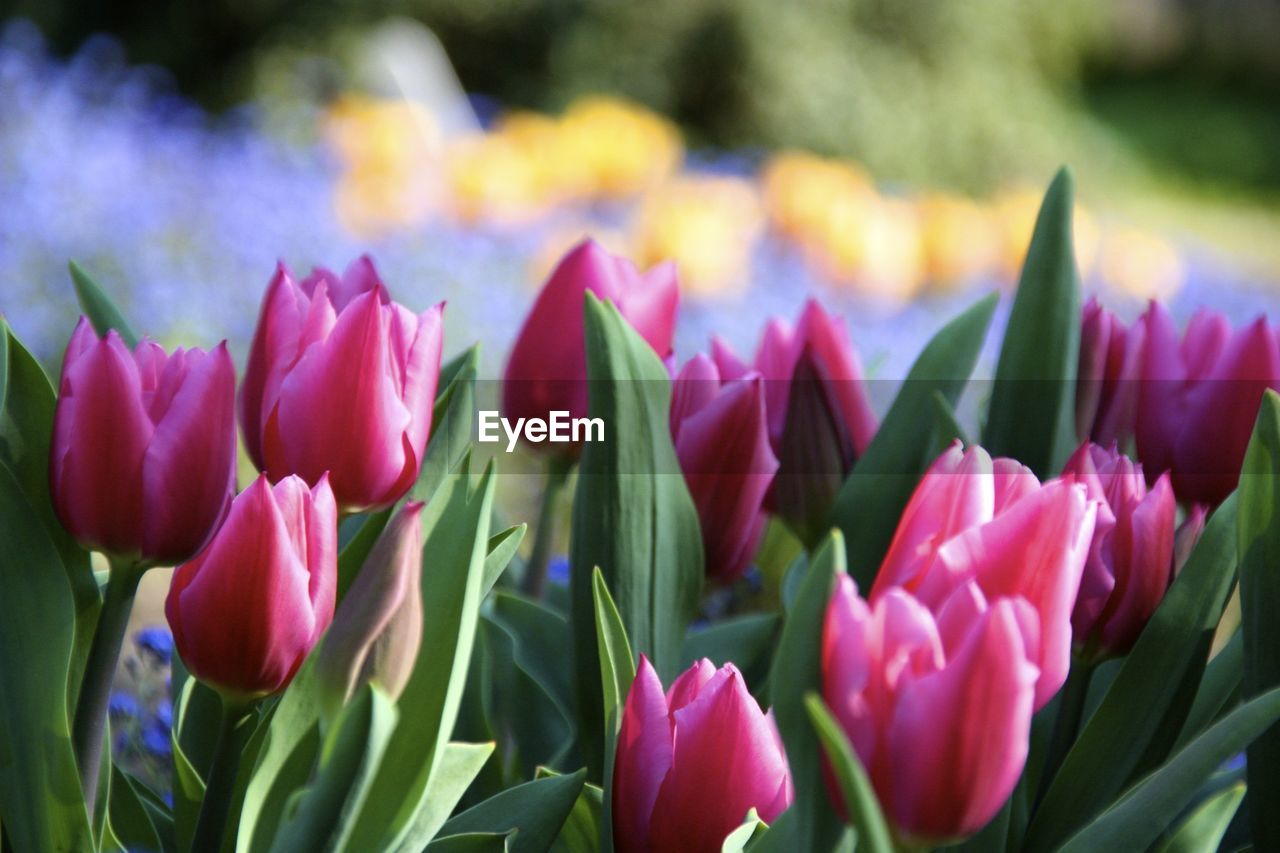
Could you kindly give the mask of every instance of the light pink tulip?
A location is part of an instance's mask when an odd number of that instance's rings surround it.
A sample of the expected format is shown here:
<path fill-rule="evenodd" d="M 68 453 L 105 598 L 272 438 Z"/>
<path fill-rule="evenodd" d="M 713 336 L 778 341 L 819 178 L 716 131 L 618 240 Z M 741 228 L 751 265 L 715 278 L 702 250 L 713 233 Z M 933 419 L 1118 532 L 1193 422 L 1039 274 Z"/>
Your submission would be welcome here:
<path fill-rule="evenodd" d="M 673 383 L 671 428 L 678 458 L 699 515 L 707 575 L 725 583 L 740 577 L 754 556 L 766 519 L 761 506 L 778 466 L 768 441 L 763 381 L 756 373 L 722 384 L 716 364 L 700 353 L 688 362 Z"/>
<path fill-rule="evenodd" d="M 1090 499 L 1098 503 L 1098 513 L 1092 541 L 1072 619 L 1075 645 L 1091 658 L 1121 655 L 1129 651 L 1162 599 L 1173 577 L 1176 503 L 1167 473 L 1160 476 L 1149 491 L 1141 467 L 1116 451 L 1085 442 L 1064 467 L 1064 477 L 1085 485 Z"/>
<path fill-rule="evenodd" d="M 979 446 L 965 452 L 957 441 L 934 462 L 910 499 L 872 588 L 872 602 L 891 588 L 902 587 L 937 614 L 955 589 L 972 580 L 988 601 L 1006 597 L 1023 597 L 1039 614 L 1039 641 L 1030 645 L 1032 659 L 1040 669 L 1034 708 L 1039 709 L 1061 688 L 1069 669 L 1072 643 L 1071 618 L 1095 525 L 1096 503 L 1087 499 L 1084 486 L 1056 479 L 1042 485 L 1030 470 L 1011 459 L 994 460 Z"/>
<path fill-rule="evenodd" d="M 624 707 L 614 767 L 612 807 L 614 847 L 621 853 L 718 852 L 726 835 L 739 826 L 753 807 L 765 822 L 771 822 L 789 806 L 794 796 L 783 747 L 771 715 L 764 713 L 748 691 L 739 671 L 730 663 L 718 670 L 704 658 L 675 680 L 665 696 L 658 675 L 643 655 Z"/>
<path fill-rule="evenodd" d="M 987 823 L 1009 796 L 1026 762 L 1038 672 L 1033 660 L 1038 631 L 1036 610 L 1023 597 L 987 599 L 972 579 L 953 589 L 936 615 L 901 588 L 887 589 L 870 605 L 858 596 L 852 579 L 842 576 L 827 611 L 822 642 L 823 697 L 849 738 L 871 780 L 885 814 L 904 838 L 937 843 L 970 835 Z"/>
<path fill-rule="evenodd" d="M 170 565 L 191 556 L 202 547 L 225 514 L 234 490 L 235 433 L 234 418 L 234 368 L 224 342 L 210 352 L 176 349 L 170 356 L 156 343 L 143 341 L 131 353 L 115 331 L 99 339 L 88 320 L 82 317 L 71 338 L 64 359 L 50 452 L 50 487 L 56 512 L 66 529 L 84 545 L 122 559 Z"/>
<path fill-rule="evenodd" d="M 611 254 L 589 238 L 578 244 L 562 259 L 543 286 L 518 335 L 505 370 L 503 388 L 503 415 L 509 418 L 547 418 L 551 411 L 568 411 L 571 417 L 585 417 L 588 403 L 584 329 L 585 294 L 590 292 L 603 300 L 611 300 L 620 313 L 662 359 L 670 355 L 679 299 L 678 284 L 674 264 L 664 262 L 642 273 L 627 259 Z M 575 444 L 530 444 L 531 449 L 576 455 L 580 449 Z"/>
<path fill-rule="evenodd" d="M 196 677 L 228 695 L 247 700 L 284 690 L 333 618 L 337 577 L 337 509 L 327 477 L 323 476 L 313 489 L 297 476 L 288 476 L 272 487 L 264 474 L 235 499 L 226 520 L 205 550 L 176 570 L 164 609 L 182 662 Z"/>
<path fill-rule="evenodd" d="M 327 471 L 340 508 L 348 512 L 392 504 L 410 488 L 418 476 L 430 430 L 443 343 L 442 304 L 416 315 L 391 299 L 368 258 L 360 258 L 341 279 L 321 269 L 298 285 L 282 263 L 268 286 L 240 394 L 240 420 L 249 457 L 274 481 L 293 473 L 314 484 Z"/>
<path fill-rule="evenodd" d="M 753 369 L 764 378 L 770 438 L 780 467 L 765 505 L 785 520 L 805 543 L 812 544 L 829 530 L 829 510 L 849 470 L 874 436 L 878 422 L 869 402 L 860 360 L 842 320 L 828 314 L 816 300 L 809 299 L 794 327 L 778 317 L 768 321 L 753 363 L 747 366 L 721 340 L 713 340 L 713 356 L 723 379 L 737 379 Z"/>
<path fill-rule="evenodd" d="M 1127 442 L 1132 435 L 1142 369 L 1144 326 L 1136 323 L 1131 329 L 1099 304 L 1096 298 L 1091 298 L 1083 308 L 1076 399 L 1076 426 L 1078 438 L 1104 445 Z"/>
<path fill-rule="evenodd" d="M 1194 315 L 1180 341 L 1169 311 L 1154 301 L 1141 319 L 1145 336 L 1144 370 L 1136 419 L 1136 451 L 1149 477 L 1171 470 L 1173 489 L 1181 502 L 1217 505 L 1234 490 L 1265 388 L 1280 389 L 1280 347 L 1273 329 L 1264 317 L 1233 331 L 1225 316 L 1203 309 Z"/>

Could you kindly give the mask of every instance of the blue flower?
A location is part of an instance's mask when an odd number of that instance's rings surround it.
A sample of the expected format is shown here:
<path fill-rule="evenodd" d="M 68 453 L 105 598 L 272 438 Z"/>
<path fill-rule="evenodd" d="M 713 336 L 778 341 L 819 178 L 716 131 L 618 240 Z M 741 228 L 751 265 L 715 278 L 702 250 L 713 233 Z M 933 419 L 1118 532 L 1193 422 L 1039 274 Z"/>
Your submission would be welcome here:
<path fill-rule="evenodd" d="M 171 702 L 167 699 L 163 699 L 158 704 L 154 713 L 154 718 L 157 724 L 163 726 L 166 730 L 172 728 L 172 707 Z"/>
<path fill-rule="evenodd" d="M 137 717 L 140 712 L 140 706 L 136 697 L 126 691 L 115 691 L 110 695 L 108 707 L 110 715 L 118 717 Z"/>
<path fill-rule="evenodd" d="M 551 558 L 548 562 L 547 576 L 550 582 L 563 586 L 568 586 L 570 574 L 570 562 L 568 557 L 564 555 L 559 555 Z"/>
<path fill-rule="evenodd" d="M 158 661 L 166 664 L 170 662 L 174 646 L 173 637 L 167 628 L 157 626 L 143 629 L 136 633 L 134 639 L 139 648 L 153 656 Z"/>
<path fill-rule="evenodd" d="M 162 758 L 168 758 L 172 753 L 172 745 L 169 728 L 154 723 L 144 727 L 141 740 L 143 748 L 151 755 Z"/>

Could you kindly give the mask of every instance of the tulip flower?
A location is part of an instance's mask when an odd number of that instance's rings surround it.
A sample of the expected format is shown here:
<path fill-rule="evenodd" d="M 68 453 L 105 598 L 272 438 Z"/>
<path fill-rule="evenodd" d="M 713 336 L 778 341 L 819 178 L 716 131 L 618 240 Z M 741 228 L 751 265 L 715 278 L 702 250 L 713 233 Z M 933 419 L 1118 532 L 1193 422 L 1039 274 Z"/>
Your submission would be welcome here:
<path fill-rule="evenodd" d="M 423 613 L 420 583 L 422 557 L 422 533 L 420 519 L 423 503 L 409 502 L 391 519 L 362 565 L 361 570 L 339 606 L 319 652 L 315 668 L 331 706 L 339 707 L 349 699 L 358 685 L 374 681 L 393 699 L 400 696 L 415 667 L 423 630 Z"/>
<path fill-rule="evenodd" d="M 1145 328 L 1144 369 L 1136 420 L 1136 451 L 1149 477 L 1166 470 L 1172 471 L 1173 490 L 1181 502 L 1217 505 L 1235 488 L 1264 389 L 1280 389 L 1280 350 L 1275 332 L 1263 316 L 1243 328 L 1232 330 L 1225 316 L 1203 309 L 1194 315 L 1180 341 L 1168 310 L 1153 301 L 1141 320 Z"/>
<path fill-rule="evenodd" d="M 739 671 L 730 663 L 719 669 L 703 658 L 675 680 L 666 695 L 652 665 L 643 655 L 623 710 L 614 766 L 612 810 L 614 847 L 621 853 L 646 853 L 719 851 L 725 837 L 742 823 L 753 807 L 764 821 L 771 822 L 789 806 L 794 796 L 783 745 L 771 715 L 764 713 L 749 692 Z"/>
<path fill-rule="evenodd" d="M 519 333 L 507 364 L 503 386 L 503 410 L 507 418 L 547 418 L 551 411 L 568 411 L 571 417 L 587 416 L 586 354 L 584 336 L 584 301 L 587 291 L 613 302 L 623 317 L 663 359 L 670 353 L 678 305 L 678 285 L 674 265 L 665 262 L 641 274 L 629 260 L 611 254 L 591 239 L 579 243 L 559 263 L 542 288 Z M 531 444 L 532 449 L 577 456 L 579 449 L 576 444 Z"/>
<path fill-rule="evenodd" d="M 723 379 L 738 379 L 752 368 L 765 379 L 770 439 L 780 464 L 766 506 L 783 518 L 806 544 L 811 545 L 827 533 L 830 508 L 854 461 L 865 451 L 878 426 L 868 399 L 860 361 L 842 321 L 826 313 L 817 300 L 808 300 L 794 328 L 781 318 L 773 318 L 767 324 L 753 364 L 749 368 L 720 340 L 713 341 L 713 356 Z"/>
<path fill-rule="evenodd" d="M 115 330 L 100 339 L 86 318 L 81 318 L 66 349 L 54 422 L 50 458 L 50 489 L 57 514 L 68 531 L 86 547 L 107 553 L 115 561 L 148 565 L 177 563 L 198 551 L 226 512 L 234 488 L 234 368 L 224 342 L 210 352 L 178 349 L 168 356 L 158 344 L 143 340 L 131 353 Z"/>
<path fill-rule="evenodd" d="M 283 263 L 278 267 L 265 296 L 240 395 L 239 412 L 247 452 L 256 465 L 275 482 L 292 473 L 313 484 L 327 471 L 338 503 L 343 511 L 356 511 L 393 504 L 412 486 L 418 476 L 428 440 L 442 351 L 442 304 L 416 315 L 391 300 L 370 261 L 362 257 L 340 279 L 323 269 L 297 284 Z"/>
<path fill-rule="evenodd" d="M 326 475 L 311 489 L 300 477 L 288 476 L 272 487 L 264 474 L 233 501 L 228 517 L 206 548 L 175 572 L 164 610 L 179 654 L 190 673 L 227 696 L 246 700 L 276 693 L 285 688 L 333 618 L 337 575 L 337 506 Z"/>
<path fill-rule="evenodd" d="M 1167 473 L 1161 475 L 1149 491 L 1141 467 L 1117 452 L 1086 442 L 1076 452 L 1065 466 L 1063 475 L 1085 485 L 1089 498 L 1098 503 L 1097 520 L 1072 619 L 1075 643 L 1090 660 L 1128 653 L 1162 599 L 1173 577 L 1176 503 Z"/>
<path fill-rule="evenodd" d="M 1112 313 L 1102 308 L 1094 297 L 1083 308 L 1076 396 L 1076 422 L 1077 436 L 1081 441 L 1090 440 L 1103 446 L 1127 442 L 1133 433 L 1144 341 L 1144 327 L 1141 323 L 1128 328 Z"/>
<path fill-rule="evenodd" d="M 1061 688 L 1070 667 L 1072 640 L 1071 617 L 1095 528 L 1096 503 L 1087 499 L 1085 486 L 1059 479 L 1042 485 L 1030 470 L 1010 458 L 993 460 L 980 446 L 964 451 L 957 441 L 932 464 L 908 503 L 872 588 L 871 601 L 895 587 L 903 588 L 937 615 L 954 590 L 972 580 L 988 601 L 1003 597 L 1021 597 L 1031 604 L 1039 616 L 1039 641 L 1030 644 L 1031 658 L 1040 671 L 1036 687 L 1035 710 L 1041 708 Z"/>
<path fill-rule="evenodd" d="M 858 596 L 852 578 L 841 578 L 826 614 L 822 651 L 823 696 L 864 765 L 886 816 L 904 839 L 938 844 L 974 833 L 988 822 L 1009 796 L 1025 765 L 1039 670 L 1034 662 L 1039 620 L 1033 605 L 1017 596 L 989 600 L 972 579 L 954 588 L 936 614 L 899 587 L 886 590 L 870 605 Z"/>
<path fill-rule="evenodd" d="M 768 440 L 763 381 L 756 373 L 722 384 L 717 366 L 701 353 L 688 362 L 674 381 L 671 414 L 671 428 L 678 458 L 699 516 L 707 575 L 725 583 L 735 580 L 746 570 L 755 553 L 766 520 L 761 506 L 778 465 Z"/>

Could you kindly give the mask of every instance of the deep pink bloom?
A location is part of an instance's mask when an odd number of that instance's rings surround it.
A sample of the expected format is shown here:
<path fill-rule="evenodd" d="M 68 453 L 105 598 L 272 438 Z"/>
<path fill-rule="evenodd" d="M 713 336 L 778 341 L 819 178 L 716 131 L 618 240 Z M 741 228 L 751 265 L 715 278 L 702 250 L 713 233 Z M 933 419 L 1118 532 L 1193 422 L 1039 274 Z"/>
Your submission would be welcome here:
<path fill-rule="evenodd" d="M 1102 445 L 1128 441 L 1132 435 L 1142 369 L 1142 358 L 1144 343 L 1144 326 L 1139 323 L 1130 328 L 1091 298 L 1083 308 L 1076 394 L 1076 422 L 1077 436 L 1081 441 L 1090 440 Z"/>
<path fill-rule="evenodd" d="M 240 395 L 240 420 L 249 457 L 274 481 L 293 473 L 314 484 L 327 471 L 337 500 L 343 510 L 359 510 L 392 504 L 411 487 L 420 470 L 430 429 L 443 343 L 442 304 L 417 315 L 391 300 L 367 256 L 354 262 L 341 279 L 321 269 L 298 285 L 282 263 L 267 288 Z"/>
<path fill-rule="evenodd" d="M 662 359 L 670 354 L 680 294 L 674 264 L 664 262 L 642 273 L 627 259 L 611 254 L 589 238 L 578 244 L 562 259 L 543 286 L 518 335 L 506 366 L 503 388 L 504 417 L 546 419 L 551 411 L 568 411 L 571 417 L 587 416 L 586 360 L 584 334 L 584 304 L 587 291 L 613 302 L 621 314 Z M 530 446 L 536 450 L 577 454 L 575 445 L 543 443 Z"/>
<path fill-rule="evenodd" d="M 780 467 L 766 505 L 789 523 L 798 536 L 810 544 L 827 532 L 830 508 L 849 470 L 874 437 L 878 422 L 869 402 L 861 363 L 842 319 L 828 314 L 816 300 L 809 299 L 794 327 L 781 318 L 772 318 L 766 326 L 752 365 L 741 362 L 721 340 L 713 340 L 713 356 L 723 379 L 736 379 L 753 369 L 764 378 L 770 438 Z"/>
<path fill-rule="evenodd" d="M 852 579 L 843 576 L 829 605 L 824 629 L 822 659 L 824 699 L 850 739 L 871 780 L 884 811 L 901 835 L 916 840 L 939 842 L 970 835 L 986 824 L 1009 796 L 1026 762 L 1038 671 L 1033 661 L 1038 629 L 1036 611 L 1023 597 L 986 598 L 976 581 L 966 581 L 951 592 L 936 615 L 901 588 L 887 589 L 870 605 L 858 596 Z"/>
<path fill-rule="evenodd" d="M 1194 315 L 1180 341 L 1169 311 L 1154 301 L 1140 321 L 1145 327 L 1144 381 L 1141 385 L 1136 423 L 1137 454 L 1149 477 L 1171 470 L 1173 487 L 1180 501 L 1218 505 L 1235 487 L 1265 388 L 1280 389 L 1280 347 L 1273 329 L 1264 317 L 1233 331 L 1225 317 L 1203 308 Z"/>
<path fill-rule="evenodd" d="M 54 506 L 63 525 L 80 543 L 118 558 L 171 565 L 198 552 L 224 515 L 233 493 L 235 467 L 234 368 L 224 342 L 210 352 L 177 349 L 170 356 L 156 343 L 144 341 L 131 353 L 115 331 L 100 339 L 86 318 L 81 318 L 66 349 L 54 422 L 50 458 L 50 485 Z"/>
<path fill-rule="evenodd" d="M 1075 644 L 1092 657 L 1127 654 L 1162 599 L 1173 577 L 1176 503 L 1167 473 L 1161 475 L 1149 491 L 1141 467 L 1116 451 L 1085 442 L 1065 465 L 1063 475 L 1085 485 L 1090 499 L 1098 502 L 1098 513 L 1092 541 L 1072 619 Z"/>
<path fill-rule="evenodd" d="M 756 373 L 722 384 L 716 364 L 700 353 L 688 362 L 673 383 L 671 428 L 680 464 L 700 518 L 707 576 L 729 583 L 745 571 L 755 553 L 766 518 L 761 506 L 778 466 L 768 440 L 763 381 Z"/>
<path fill-rule="evenodd" d="M 1071 617 L 1094 530 L 1097 505 L 1087 498 L 1084 486 L 1058 479 L 1042 485 L 1028 468 L 1008 458 L 994 460 L 979 446 L 965 452 L 957 441 L 934 462 L 910 499 L 872 588 L 872 602 L 890 589 L 901 586 L 937 615 L 954 590 L 972 580 L 987 600 L 1014 596 L 1024 598 L 1039 613 L 1039 642 L 1029 644 L 1031 658 L 1039 668 L 1035 708 L 1040 709 L 1059 690 L 1069 670 L 1072 641 Z"/>
<path fill-rule="evenodd" d="M 724 837 L 740 825 L 753 807 L 764 821 L 771 822 L 792 803 L 793 791 L 783 747 L 771 714 L 764 713 L 748 691 L 739 671 L 730 663 L 718 670 L 704 658 L 675 680 L 665 696 L 659 677 L 643 655 L 624 707 L 614 767 L 612 806 L 614 847 L 621 853 L 720 851 Z"/>
<path fill-rule="evenodd" d="M 337 577 L 337 509 L 327 478 L 323 476 L 313 489 L 297 476 L 288 476 L 272 487 L 264 474 L 235 499 L 226 520 L 204 551 L 176 570 L 164 608 L 181 660 L 198 679 L 241 699 L 273 694 L 285 688 L 333 618 Z"/>

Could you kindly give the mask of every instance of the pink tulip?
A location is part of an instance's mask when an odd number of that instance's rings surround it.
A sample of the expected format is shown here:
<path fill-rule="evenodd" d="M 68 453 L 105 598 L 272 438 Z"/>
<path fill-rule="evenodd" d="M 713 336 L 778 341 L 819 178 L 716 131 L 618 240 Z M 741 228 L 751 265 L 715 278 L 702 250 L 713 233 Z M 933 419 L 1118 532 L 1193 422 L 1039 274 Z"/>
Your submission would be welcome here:
<path fill-rule="evenodd" d="M 1176 504 L 1167 473 L 1160 476 L 1149 492 L 1141 467 L 1117 452 L 1086 442 L 1075 453 L 1064 468 L 1064 476 L 1085 485 L 1090 499 L 1098 503 L 1097 520 L 1072 619 L 1075 642 L 1091 658 L 1127 654 L 1162 599 L 1173 578 Z"/>
<path fill-rule="evenodd" d="M 722 384 L 715 364 L 701 353 L 688 362 L 674 381 L 671 415 L 671 428 L 679 461 L 699 515 L 707 575 L 722 582 L 730 582 L 743 575 L 754 555 L 766 520 L 761 505 L 778 466 L 768 442 L 763 381 L 756 373 Z"/>
<path fill-rule="evenodd" d="M 866 770 L 886 815 L 903 838 L 939 843 L 972 834 L 988 822 L 1007 799 L 1022 772 L 1027 755 L 1038 673 L 1034 658 L 1038 630 L 1036 609 L 1020 596 L 989 600 L 972 579 L 954 588 L 935 615 L 903 589 L 887 589 L 870 605 L 858 596 L 853 580 L 842 576 L 828 608 L 823 637 L 822 663 L 824 699 L 848 736 Z"/>
<path fill-rule="evenodd" d="M 713 356 L 723 379 L 736 379 L 753 369 L 765 379 L 770 440 L 779 461 L 779 469 L 766 505 L 789 523 L 802 539 L 811 544 L 827 532 L 829 510 L 850 468 L 867 447 L 877 430 L 877 420 L 868 400 L 861 363 L 841 319 L 827 314 L 816 300 L 809 299 L 794 327 L 778 317 L 769 320 L 751 367 L 740 361 L 722 341 L 713 340 Z"/>
<path fill-rule="evenodd" d="M 240 420 L 249 457 L 274 481 L 293 473 L 314 484 L 327 470 L 337 501 L 345 512 L 390 505 L 410 488 L 418 476 L 430 430 L 442 350 L 442 304 L 417 315 L 391 300 L 368 258 L 360 258 L 341 279 L 321 269 L 298 285 L 282 263 L 268 286 L 240 394 Z"/>
<path fill-rule="evenodd" d="M 158 344 L 143 340 L 131 353 L 114 330 L 99 338 L 86 318 L 80 319 L 65 353 L 53 430 L 50 460 L 50 486 L 55 509 L 65 528 L 84 545 L 122 559 L 151 564 L 173 564 L 198 552 L 225 514 L 234 489 L 235 436 L 234 423 L 234 368 L 224 342 L 210 352 L 178 349 L 168 356 Z"/>
<path fill-rule="evenodd" d="M 1029 644 L 1030 656 L 1041 672 L 1036 685 L 1035 710 L 1041 709 L 1060 688 L 1069 670 L 1072 641 L 1071 616 L 1089 551 L 1097 509 L 1081 485 L 1057 479 L 1042 485 L 1030 470 L 1010 458 L 993 460 L 980 446 L 965 452 L 957 441 L 934 462 L 910 499 L 872 588 L 872 602 L 894 587 L 902 587 L 937 615 L 955 589 L 972 580 L 987 600 L 1020 596 L 1039 613 L 1039 641 Z"/>
<path fill-rule="evenodd" d="M 612 805 L 614 846 L 620 853 L 720 851 L 724 837 L 740 825 L 753 807 L 765 822 L 772 822 L 794 799 L 784 749 L 771 715 L 764 713 L 748 691 L 739 671 L 730 663 L 718 670 L 704 658 L 676 679 L 665 696 L 658 675 L 643 655 L 624 707 L 614 767 Z"/>
<path fill-rule="evenodd" d="M 272 487 L 264 474 L 235 499 L 225 522 L 205 549 L 176 570 L 164 608 L 181 660 L 196 677 L 228 695 L 247 700 L 284 690 L 333 618 L 337 577 L 336 503 L 325 475 L 313 489 L 297 476 L 288 476 Z"/>
<path fill-rule="evenodd" d="M 1149 476 L 1169 469 L 1174 490 L 1180 501 L 1217 505 L 1235 488 L 1264 389 L 1280 389 L 1280 350 L 1275 332 L 1263 316 L 1241 329 L 1232 330 L 1225 316 L 1203 309 L 1193 316 L 1180 342 L 1169 311 L 1154 301 L 1140 321 L 1145 327 L 1144 381 L 1140 391 L 1136 422 L 1137 454 Z"/>
<path fill-rule="evenodd" d="M 551 411 L 568 411 L 573 418 L 587 415 L 586 357 L 584 335 L 584 299 L 587 291 L 613 302 L 621 314 L 662 359 L 670 354 L 679 298 L 675 266 L 668 262 L 640 273 L 628 259 L 612 255 L 591 239 L 583 240 L 562 259 L 543 286 L 518 335 L 507 364 L 503 387 L 503 414 L 509 418 L 547 418 Z M 545 443 L 530 446 L 537 450 L 578 453 L 577 446 Z"/>
<path fill-rule="evenodd" d="M 1090 440 L 1103 445 L 1127 441 L 1132 436 L 1142 368 L 1144 326 L 1140 323 L 1128 328 L 1110 312 L 1102 308 L 1095 298 L 1091 298 L 1083 309 L 1076 397 L 1076 429 L 1080 441 Z"/>

